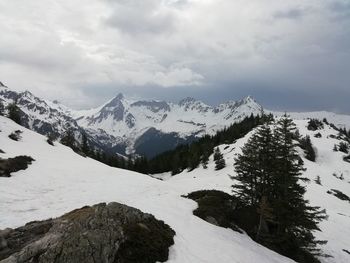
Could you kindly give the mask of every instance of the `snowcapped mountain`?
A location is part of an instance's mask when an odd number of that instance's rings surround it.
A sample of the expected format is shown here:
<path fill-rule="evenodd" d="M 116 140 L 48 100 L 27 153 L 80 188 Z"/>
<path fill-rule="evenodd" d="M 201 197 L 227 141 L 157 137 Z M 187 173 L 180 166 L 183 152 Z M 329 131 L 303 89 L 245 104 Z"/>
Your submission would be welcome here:
<path fill-rule="evenodd" d="M 171 103 L 163 101 L 134 101 L 126 98 L 121 94 L 119 94 L 103 106 L 89 114 L 75 112 L 74 114 L 79 125 L 91 133 L 96 133 L 102 130 L 107 134 L 111 135 L 118 139 L 120 142 L 124 142 L 128 153 L 142 153 L 150 156 L 151 153 L 147 146 L 157 144 L 168 145 L 170 149 L 179 143 L 195 139 L 195 138 L 206 134 L 213 134 L 218 130 L 233 123 L 241 120 L 247 116 L 259 114 L 263 108 L 252 98 L 248 97 L 239 101 L 231 101 L 221 104 L 216 107 L 212 107 L 192 98 L 186 98 L 177 103 Z M 153 154 L 158 154 L 153 148 Z M 167 148 L 163 148 L 162 151 L 167 150 Z"/>
<path fill-rule="evenodd" d="M 28 91 L 22 92 L 17 92 L 12 90 L 5 86 L 1 82 L 0 89 L 0 100 L 2 100 L 5 106 L 12 102 L 16 101 L 17 104 L 21 111 L 21 123 L 26 127 L 32 130 L 34 130 L 42 134 L 46 134 L 53 133 L 58 135 L 63 133 L 65 129 L 67 124 L 78 130 L 79 128 L 77 122 L 70 116 L 68 108 L 62 105 L 57 102 L 52 102 L 38 98 Z"/>
<path fill-rule="evenodd" d="M 162 152 L 173 149 L 178 145 L 190 142 L 206 134 L 212 134 L 248 116 L 260 114 L 263 108 L 250 96 L 240 100 L 222 103 L 215 107 L 206 104 L 193 98 L 186 98 L 177 103 L 152 100 L 134 100 L 127 98 L 120 94 L 98 108 L 78 111 L 70 109 L 56 101 L 52 102 L 37 97 L 28 91 L 18 92 L 11 90 L 0 82 L 0 100 L 6 105 L 12 102 L 16 101 L 21 110 L 21 118 L 23 126 L 45 135 L 51 133 L 61 136 L 68 126 L 73 128 L 78 139 L 83 131 L 93 146 L 98 149 L 102 149 L 110 153 L 129 154 L 138 154 L 152 157 Z M 290 113 L 291 117 L 300 119 L 315 118 L 321 119 L 326 118 L 331 122 L 340 127 L 350 128 L 350 116 L 337 114 L 329 112 L 306 112 L 304 113 Z M 284 113 L 267 111 L 279 116 Z"/>
<path fill-rule="evenodd" d="M 262 107 L 250 96 L 238 101 L 230 101 L 213 107 L 192 98 L 186 98 L 177 103 L 171 103 L 163 101 L 147 100 L 138 101 L 125 98 L 121 93 L 100 107 L 86 111 L 74 111 L 57 102 L 53 102 L 41 99 L 27 91 L 18 93 L 1 84 L 0 89 L 0 99 L 6 104 L 16 101 L 22 112 L 21 117 L 23 125 L 28 128 L 43 134 L 53 133 L 60 136 L 69 125 L 78 133 L 85 132 L 94 146 L 114 153 L 127 154 L 142 154 L 152 157 L 159 153 L 172 149 L 182 143 L 186 143 L 206 134 L 213 134 L 217 131 L 252 114 L 257 115 L 262 111 Z"/>

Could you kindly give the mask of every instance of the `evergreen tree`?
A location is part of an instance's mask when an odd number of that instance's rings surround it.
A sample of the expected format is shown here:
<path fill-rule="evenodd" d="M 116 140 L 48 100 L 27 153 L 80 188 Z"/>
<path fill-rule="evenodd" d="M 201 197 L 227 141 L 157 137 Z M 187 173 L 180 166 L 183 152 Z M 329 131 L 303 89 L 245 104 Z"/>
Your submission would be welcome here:
<path fill-rule="evenodd" d="M 274 183 L 274 198 L 272 204 L 277 225 L 277 230 L 275 234 L 277 238 L 275 243 L 283 250 L 295 248 L 299 248 L 307 253 L 313 253 L 317 251 L 316 246 L 322 242 L 315 240 L 312 230 L 319 230 L 317 225 L 321 220 L 325 218 L 325 213 L 319 210 L 319 207 L 311 207 L 308 203 L 308 201 L 304 199 L 305 187 L 300 184 L 300 181 L 309 181 L 302 176 L 303 167 L 298 160 L 299 158 L 296 149 L 296 145 L 293 139 L 293 134 L 297 128 L 292 120 L 285 114 L 277 123 L 274 134 L 276 159 L 275 160 Z"/>
<path fill-rule="evenodd" d="M 126 168 L 127 164 L 126 163 L 126 159 L 124 157 L 120 157 L 118 163 L 119 161 L 119 168 L 124 169 Z"/>
<path fill-rule="evenodd" d="M 126 161 L 126 169 L 129 170 L 134 170 L 134 162 L 133 158 L 129 155 Z"/>
<path fill-rule="evenodd" d="M 261 200 L 262 196 L 266 195 L 270 192 L 268 188 L 271 184 L 271 176 L 273 169 L 272 162 L 274 157 L 274 153 L 272 143 L 272 132 L 269 125 L 265 124 L 257 129 L 257 132 L 252 135 L 242 149 L 242 154 L 238 155 L 235 161 L 235 170 L 237 175 L 235 178 L 240 183 L 234 186 L 234 191 L 244 203 L 247 203 L 253 206 L 257 206 Z"/>
<path fill-rule="evenodd" d="M 349 148 L 348 144 L 344 142 L 340 142 L 339 145 L 338 150 L 344 153 L 348 153 L 349 152 Z"/>
<path fill-rule="evenodd" d="M 305 154 L 305 158 L 311 161 L 315 162 L 316 158 L 316 153 L 312 145 L 311 141 L 310 136 L 307 135 L 307 136 L 301 139 L 300 140 L 300 145 L 302 149 L 304 149 Z"/>
<path fill-rule="evenodd" d="M 333 151 L 337 152 L 338 150 L 336 143 L 333 148 Z"/>
<path fill-rule="evenodd" d="M 60 141 L 62 144 L 71 148 L 74 150 L 75 150 L 76 146 L 75 140 L 74 133 L 73 129 L 69 126 L 68 126 L 62 137 Z"/>
<path fill-rule="evenodd" d="M 206 169 L 208 168 L 209 156 L 206 152 L 204 153 L 203 154 L 201 158 L 201 163 L 203 168 Z"/>
<path fill-rule="evenodd" d="M 237 176 L 233 177 L 239 182 L 232 187 L 242 203 L 256 209 L 259 217 L 255 238 L 256 240 L 281 253 L 292 258 L 301 257 L 304 262 L 314 257 L 310 254 L 317 252 L 316 245 L 322 242 L 316 240 L 312 233 L 313 230 L 318 230 L 318 222 L 325 218 L 325 214 L 316 207 L 311 207 L 304 198 L 305 188 L 299 183 L 308 180 L 302 177 L 303 165 L 297 153 L 295 139 L 296 126 L 286 114 L 278 121 L 273 133 L 267 124 L 260 127 L 251 137 L 242 149 L 242 153 L 236 159 L 235 168 Z"/>
<path fill-rule="evenodd" d="M 197 144 L 194 144 L 190 146 L 188 160 L 187 158 L 188 163 L 187 166 L 189 171 L 194 170 L 196 168 L 197 168 L 200 163 L 200 159 L 199 146 L 198 148 Z"/>
<path fill-rule="evenodd" d="M 7 107 L 8 113 L 8 117 L 12 120 L 19 124 L 21 124 L 20 110 L 19 107 L 18 107 L 16 102 L 14 102 L 10 104 Z"/>
<path fill-rule="evenodd" d="M 171 174 L 174 175 L 175 175 L 181 172 L 180 162 L 180 158 L 179 154 L 175 154 L 172 160 L 171 166 L 172 170 L 171 168 Z"/>
<path fill-rule="evenodd" d="M 220 151 L 219 147 L 217 147 L 214 152 L 215 169 L 215 170 L 219 170 L 223 169 L 226 165 L 225 159 L 223 157 L 222 153 Z"/>
<path fill-rule="evenodd" d="M 5 114 L 5 110 L 3 102 L 0 100 L 0 116 L 4 116 Z"/>
<path fill-rule="evenodd" d="M 322 185 L 321 180 L 319 175 L 318 175 L 315 180 L 316 183 L 320 185 Z"/>
<path fill-rule="evenodd" d="M 54 146 L 54 142 L 57 138 L 54 133 L 50 132 L 52 133 L 47 134 L 47 143 L 53 146 Z"/>
<path fill-rule="evenodd" d="M 82 143 L 81 150 L 84 154 L 89 155 L 90 153 L 90 149 L 87 137 L 85 133 L 82 133 Z"/>
<path fill-rule="evenodd" d="M 234 191 L 243 202 L 243 203 L 248 204 L 256 209 L 259 215 L 259 223 L 257 229 L 258 229 L 255 237 L 257 241 L 262 241 L 268 234 L 268 222 L 273 220 L 273 216 L 271 202 L 273 190 L 271 189 L 272 185 L 272 181 L 274 152 L 272 141 L 272 132 L 270 126 L 267 123 L 257 129 L 257 131 L 247 142 L 242 149 L 242 154 L 236 159 L 235 168 L 237 175 L 235 178 L 240 183 L 234 186 Z"/>

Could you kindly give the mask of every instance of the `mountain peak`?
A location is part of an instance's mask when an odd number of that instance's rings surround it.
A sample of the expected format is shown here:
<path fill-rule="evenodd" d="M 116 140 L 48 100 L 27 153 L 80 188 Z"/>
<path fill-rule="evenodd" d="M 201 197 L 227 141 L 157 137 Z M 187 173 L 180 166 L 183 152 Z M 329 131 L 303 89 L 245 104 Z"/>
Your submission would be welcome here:
<path fill-rule="evenodd" d="M 124 95 L 121 93 L 118 94 L 103 107 L 103 108 L 108 107 L 120 107 L 118 106 L 122 105 L 122 102 L 120 102 L 124 99 Z"/>
<path fill-rule="evenodd" d="M 229 101 L 223 104 L 231 105 L 235 107 L 238 107 L 242 105 L 251 104 L 255 104 L 259 105 L 258 104 L 254 98 L 252 96 L 248 95 L 248 96 L 236 101 L 232 100 Z"/>
<path fill-rule="evenodd" d="M 196 101 L 197 100 L 192 97 L 187 97 L 179 101 L 179 106 L 182 106 L 190 104 L 196 102 Z"/>
<path fill-rule="evenodd" d="M 118 93 L 115 97 L 114 100 L 120 100 L 124 99 L 124 95 L 122 93 Z"/>
<path fill-rule="evenodd" d="M 25 91 L 20 93 L 20 95 L 24 95 L 23 96 L 31 98 L 35 96 L 30 92 L 31 91 L 26 90 Z"/>
<path fill-rule="evenodd" d="M 254 102 L 252 103 L 257 103 L 255 99 L 250 95 L 249 95 L 241 100 L 245 103 L 249 103 Z"/>
<path fill-rule="evenodd" d="M 7 86 L 3 84 L 4 83 L 0 81 L 0 88 L 7 88 L 5 89 L 9 88 Z"/>

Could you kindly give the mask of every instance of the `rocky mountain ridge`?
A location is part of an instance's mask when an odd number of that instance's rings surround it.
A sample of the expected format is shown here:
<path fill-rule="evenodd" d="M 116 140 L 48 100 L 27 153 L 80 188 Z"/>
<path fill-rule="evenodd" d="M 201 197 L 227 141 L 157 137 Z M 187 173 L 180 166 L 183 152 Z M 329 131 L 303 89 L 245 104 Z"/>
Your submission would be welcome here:
<path fill-rule="evenodd" d="M 192 98 L 186 98 L 177 103 L 153 100 L 133 100 L 126 98 L 120 93 L 101 107 L 87 111 L 74 111 L 57 102 L 53 102 L 39 98 L 28 91 L 22 92 L 13 91 L 1 83 L 0 88 L 0 99 L 6 105 L 15 101 L 21 110 L 21 119 L 22 125 L 42 134 L 54 134 L 60 137 L 68 127 L 73 129 L 79 139 L 81 133 L 86 133 L 90 142 L 95 148 L 104 150 L 111 153 L 144 155 L 151 157 L 159 153 L 173 148 L 180 144 L 191 141 L 206 134 L 213 134 L 217 131 L 252 114 L 257 115 L 262 111 L 262 107 L 250 96 L 238 101 L 229 101 L 213 107 Z M 156 143 L 166 147 L 158 147 L 156 151 L 152 151 L 149 147 Z"/>

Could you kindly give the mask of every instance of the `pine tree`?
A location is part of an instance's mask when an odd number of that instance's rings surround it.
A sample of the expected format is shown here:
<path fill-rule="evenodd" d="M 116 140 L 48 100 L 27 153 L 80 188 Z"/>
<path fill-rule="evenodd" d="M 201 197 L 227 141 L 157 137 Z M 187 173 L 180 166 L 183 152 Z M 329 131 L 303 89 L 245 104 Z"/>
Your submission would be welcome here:
<path fill-rule="evenodd" d="M 348 144 L 344 142 L 340 142 L 339 145 L 338 150 L 344 153 L 348 153 L 349 152 L 349 148 Z"/>
<path fill-rule="evenodd" d="M 321 185 L 322 185 L 321 180 L 319 175 L 318 175 L 315 180 L 315 183 Z"/>
<path fill-rule="evenodd" d="M 0 100 L 0 116 L 4 116 L 5 114 L 5 110 L 3 102 Z"/>
<path fill-rule="evenodd" d="M 129 155 L 126 162 L 126 169 L 129 170 L 134 170 L 134 161 L 132 157 L 132 156 Z"/>
<path fill-rule="evenodd" d="M 51 132 L 52 133 L 47 134 L 47 140 L 46 140 L 48 144 L 52 145 L 53 146 L 54 146 L 54 142 L 57 138 L 55 134 Z"/>
<path fill-rule="evenodd" d="M 209 156 L 207 153 L 204 153 L 201 158 L 201 163 L 203 168 L 206 169 L 208 168 Z"/>
<path fill-rule="evenodd" d="M 302 149 L 304 149 L 305 154 L 305 158 L 311 161 L 315 162 L 316 158 L 316 153 L 312 145 L 312 143 L 310 138 L 311 137 L 307 135 L 307 136 L 301 139 L 300 140 L 300 145 Z"/>
<path fill-rule="evenodd" d="M 338 150 L 338 148 L 336 144 L 334 144 L 333 151 L 337 152 Z"/>
<path fill-rule="evenodd" d="M 223 157 L 222 153 L 220 151 L 219 147 L 217 147 L 214 152 L 215 169 L 215 170 L 219 170 L 223 169 L 226 165 L 225 159 Z"/>
<path fill-rule="evenodd" d="M 19 124 L 21 124 L 21 120 L 20 111 L 19 107 L 18 107 L 16 102 L 14 102 L 12 103 L 7 106 L 8 113 L 8 117 L 12 120 Z"/>
<path fill-rule="evenodd" d="M 233 184 L 233 191 L 237 196 L 242 203 L 251 206 L 256 206 L 259 201 L 257 195 L 257 178 L 258 174 L 257 172 L 258 168 L 255 166 L 258 157 L 258 153 L 255 146 L 258 139 L 257 133 L 254 133 L 249 139 L 242 149 L 242 154 L 238 155 L 237 159 L 235 161 L 235 168 L 236 176 L 233 178 L 239 183 Z"/>
<path fill-rule="evenodd" d="M 272 182 L 271 178 L 273 170 L 273 165 L 274 154 L 272 142 L 272 132 L 268 124 L 262 125 L 264 126 L 259 127 L 256 133 L 254 133 L 242 149 L 242 154 L 238 155 L 235 161 L 235 170 L 237 175 L 235 178 L 239 183 L 233 186 L 235 192 L 244 203 L 247 203 L 253 206 L 258 206 L 261 200 L 262 196 L 267 196 L 270 200 L 269 193 L 270 193 L 269 188 Z"/>
<path fill-rule="evenodd" d="M 256 209 L 259 216 L 255 239 L 260 242 L 281 253 L 292 258 L 301 257 L 306 261 L 313 257 L 311 253 L 317 253 L 316 245 L 323 242 L 315 240 L 312 231 L 318 229 L 317 223 L 325 218 L 325 214 L 316 207 L 311 207 L 304 198 L 305 188 L 299 183 L 308 180 L 302 177 L 303 165 L 296 151 L 295 135 L 296 126 L 285 114 L 277 123 L 273 132 L 267 124 L 260 127 L 251 137 L 242 149 L 242 153 L 236 158 L 235 167 L 237 184 L 233 186 L 235 192 L 242 203 Z"/>
<path fill-rule="evenodd" d="M 87 137 L 85 133 L 82 133 L 82 143 L 81 150 L 84 154 L 89 155 L 90 151 L 90 149 Z"/>
<path fill-rule="evenodd" d="M 234 190 L 238 195 L 242 202 L 250 205 L 255 208 L 259 215 L 259 223 L 257 227 L 256 240 L 261 242 L 269 235 L 268 222 L 273 221 L 273 211 L 271 206 L 271 202 L 273 190 L 271 189 L 272 185 L 273 163 L 274 155 L 272 131 L 269 125 L 266 122 L 263 126 L 259 127 L 257 131 L 248 141 L 242 149 L 242 154 L 236 159 L 235 168 L 237 175 L 236 179 L 239 181 L 239 184 L 233 186 Z"/>
<path fill-rule="evenodd" d="M 68 126 L 60 141 L 62 144 L 71 148 L 74 150 L 75 150 L 76 146 L 75 140 L 74 133 L 73 129 L 69 126 Z"/>
<path fill-rule="evenodd" d="M 174 175 L 175 175 L 181 172 L 181 168 L 180 165 L 181 167 L 180 161 L 181 163 L 180 156 L 178 153 L 174 155 L 172 159 L 171 166 L 171 174 Z"/>
<path fill-rule="evenodd" d="M 302 176 L 303 167 L 298 161 L 299 157 L 296 150 L 296 145 L 293 139 L 293 134 L 297 128 L 292 120 L 285 114 L 277 123 L 274 135 L 275 139 L 275 151 L 276 155 L 274 177 L 274 198 L 272 203 L 272 207 L 274 211 L 275 219 L 277 223 L 276 242 L 281 248 L 286 249 L 294 246 L 303 250 L 307 253 L 317 252 L 316 245 L 322 242 L 315 240 L 312 230 L 319 230 L 317 225 L 321 220 L 325 218 L 325 213 L 319 210 L 319 207 L 311 207 L 308 203 L 308 201 L 304 199 L 305 187 L 300 184 L 300 181 L 309 181 Z"/>
<path fill-rule="evenodd" d="M 200 165 L 200 159 L 199 148 L 196 144 L 192 144 L 189 150 L 189 155 L 187 160 L 188 162 L 187 166 L 189 171 L 191 171 L 198 167 L 199 163 Z"/>

